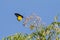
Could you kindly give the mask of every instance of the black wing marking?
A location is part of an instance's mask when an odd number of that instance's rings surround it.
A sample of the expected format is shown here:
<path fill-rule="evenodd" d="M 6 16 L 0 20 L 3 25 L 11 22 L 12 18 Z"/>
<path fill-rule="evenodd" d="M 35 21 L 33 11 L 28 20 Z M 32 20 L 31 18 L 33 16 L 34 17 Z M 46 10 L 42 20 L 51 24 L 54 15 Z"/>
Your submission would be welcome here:
<path fill-rule="evenodd" d="M 23 16 L 18 13 L 15 13 L 16 17 L 21 16 L 23 19 Z"/>

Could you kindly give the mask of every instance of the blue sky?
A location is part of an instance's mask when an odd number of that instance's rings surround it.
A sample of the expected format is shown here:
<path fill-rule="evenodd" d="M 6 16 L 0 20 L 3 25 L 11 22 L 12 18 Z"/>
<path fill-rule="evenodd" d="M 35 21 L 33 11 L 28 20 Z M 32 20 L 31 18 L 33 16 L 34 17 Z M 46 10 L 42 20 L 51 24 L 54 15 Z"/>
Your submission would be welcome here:
<path fill-rule="evenodd" d="M 0 39 L 3 37 L 13 34 L 17 33 L 17 32 L 30 33 L 32 32 L 27 28 L 23 27 L 22 22 L 23 24 L 23 21 L 19 22 L 16 20 L 16 15 L 15 17 L 14 13 L 17 12 L 24 16 L 25 17 L 26 17 L 30 15 L 34 12 L 34 13 L 42 18 L 42 21 L 48 24 L 50 24 L 53 20 L 54 16 L 55 16 L 59 13 L 60 15 L 60 0 L 0 0 Z"/>

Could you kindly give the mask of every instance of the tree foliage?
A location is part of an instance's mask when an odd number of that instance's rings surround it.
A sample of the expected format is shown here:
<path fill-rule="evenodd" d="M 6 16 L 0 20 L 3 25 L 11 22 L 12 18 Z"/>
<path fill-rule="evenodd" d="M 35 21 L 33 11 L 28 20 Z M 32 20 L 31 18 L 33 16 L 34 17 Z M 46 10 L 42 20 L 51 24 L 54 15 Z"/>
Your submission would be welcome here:
<path fill-rule="evenodd" d="M 55 17 L 55 21 L 48 25 L 47 26 L 42 22 L 40 17 L 35 15 L 30 15 L 32 16 L 27 17 L 23 23 L 24 26 L 28 25 L 28 27 L 32 30 L 36 30 L 30 34 L 27 34 L 17 33 L 13 35 L 3 38 L 2 40 L 60 40 L 60 27 L 59 29 L 60 25 L 60 22 L 56 21 L 57 19 L 57 17 Z"/>

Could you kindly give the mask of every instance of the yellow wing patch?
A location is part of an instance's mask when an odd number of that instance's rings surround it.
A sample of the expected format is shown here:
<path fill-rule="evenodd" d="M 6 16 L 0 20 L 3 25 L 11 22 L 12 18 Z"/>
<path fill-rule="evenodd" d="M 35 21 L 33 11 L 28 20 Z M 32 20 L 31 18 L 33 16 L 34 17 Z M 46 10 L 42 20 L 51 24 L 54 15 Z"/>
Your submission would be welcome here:
<path fill-rule="evenodd" d="M 22 19 L 21 15 L 20 17 L 19 15 L 17 18 L 18 21 L 21 21 Z"/>

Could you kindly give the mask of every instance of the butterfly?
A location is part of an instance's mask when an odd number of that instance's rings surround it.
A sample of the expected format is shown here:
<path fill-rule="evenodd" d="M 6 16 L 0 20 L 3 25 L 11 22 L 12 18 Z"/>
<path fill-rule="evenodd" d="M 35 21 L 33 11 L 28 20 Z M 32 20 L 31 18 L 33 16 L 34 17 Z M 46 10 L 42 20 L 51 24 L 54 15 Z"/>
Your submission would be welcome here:
<path fill-rule="evenodd" d="M 24 17 L 20 14 L 19 13 L 15 13 L 15 17 L 16 16 L 18 21 L 21 21 L 23 18 Z"/>

